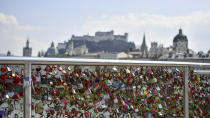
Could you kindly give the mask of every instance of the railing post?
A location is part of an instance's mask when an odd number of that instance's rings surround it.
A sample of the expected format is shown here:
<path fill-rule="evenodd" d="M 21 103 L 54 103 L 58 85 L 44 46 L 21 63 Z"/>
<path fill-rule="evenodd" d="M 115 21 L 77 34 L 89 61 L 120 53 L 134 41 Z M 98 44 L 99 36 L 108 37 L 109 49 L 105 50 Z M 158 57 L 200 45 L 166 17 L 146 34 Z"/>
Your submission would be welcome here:
<path fill-rule="evenodd" d="M 189 97 L 188 93 L 190 92 L 188 92 L 189 86 L 188 86 L 189 72 L 189 68 L 190 67 L 186 66 L 184 68 L 185 75 L 184 73 L 184 114 L 185 118 L 189 118 Z"/>
<path fill-rule="evenodd" d="M 31 62 L 27 62 L 25 65 L 25 75 L 23 88 L 24 90 L 24 118 L 31 118 Z"/>

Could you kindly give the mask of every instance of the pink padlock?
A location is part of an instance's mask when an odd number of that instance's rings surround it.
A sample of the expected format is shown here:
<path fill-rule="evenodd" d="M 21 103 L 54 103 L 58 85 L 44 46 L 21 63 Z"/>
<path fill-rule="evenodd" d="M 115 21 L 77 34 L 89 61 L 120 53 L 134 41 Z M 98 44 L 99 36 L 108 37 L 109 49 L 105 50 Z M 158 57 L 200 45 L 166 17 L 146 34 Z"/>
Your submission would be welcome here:
<path fill-rule="evenodd" d="M 58 67 L 58 70 L 60 71 L 64 70 L 60 67 Z"/>
<path fill-rule="evenodd" d="M 156 99 L 154 99 L 153 102 L 156 103 L 159 101 Z"/>
<path fill-rule="evenodd" d="M 112 113 L 112 109 L 110 107 L 108 110 L 109 113 Z"/>
<path fill-rule="evenodd" d="M 147 74 L 152 74 L 153 73 L 151 69 L 148 69 L 147 72 Z"/>
<path fill-rule="evenodd" d="M 69 103 L 69 99 L 65 99 L 64 101 L 64 105 L 65 104 Z"/>
<path fill-rule="evenodd" d="M 61 111 L 62 114 L 65 114 L 65 110 L 63 108 Z"/>
<path fill-rule="evenodd" d="M 135 95 L 135 92 L 133 90 L 132 92 L 132 96 L 134 99 Z"/>
<path fill-rule="evenodd" d="M 57 90 L 53 90 L 53 94 L 56 95 L 58 94 L 58 91 Z"/>
<path fill-rule="evenodd" d="M 157 94 L 158 92 L 155 88 L 153 91 L 153 94 Z"/>

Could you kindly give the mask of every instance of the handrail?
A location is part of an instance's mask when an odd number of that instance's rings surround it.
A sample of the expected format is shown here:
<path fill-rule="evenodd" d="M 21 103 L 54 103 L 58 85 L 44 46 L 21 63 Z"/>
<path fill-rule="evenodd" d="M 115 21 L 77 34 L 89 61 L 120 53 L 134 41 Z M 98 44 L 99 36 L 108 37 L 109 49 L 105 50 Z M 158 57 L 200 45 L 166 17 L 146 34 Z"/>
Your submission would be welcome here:
<path fill-rule="evenodd" d="M 32 64 L 65 64 L 82 65 L 138 65 L 155 66 L 201 66 L 199 67 L 205 66 L 210 67 L 210 63 L 203 63 L 187 62 L 183 62 L 165 61 L 151 61 L 133 60 L 116 60 L 98 59 L 85 59 L 67 58 L 48 58 L 30 57 L 0 57 L 0 63 L 9 64 L 25 64 L 29 62 Z"/>
<path fill-rule="evenodd" d="M 194 73 L 203 74 L 208 74 L 209 75 L 210 74 L 210 70 L 194 70 Z"/>

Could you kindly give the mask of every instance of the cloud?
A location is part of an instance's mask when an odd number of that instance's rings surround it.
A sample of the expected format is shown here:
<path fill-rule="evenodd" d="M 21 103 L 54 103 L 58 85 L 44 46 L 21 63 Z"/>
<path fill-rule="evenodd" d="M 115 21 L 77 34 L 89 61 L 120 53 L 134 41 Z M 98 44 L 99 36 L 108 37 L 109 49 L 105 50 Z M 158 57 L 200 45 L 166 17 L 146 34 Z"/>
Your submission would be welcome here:
<path fill-rule="evenodd" d="M 18 26 L 17 29 L 23 31 L 39 31 L 40 29 L 40 27 L 33 26 L 25 25 L 23 26 Z"/>
<path fill-rule="evenodd" d="M 137 44 L 141 44 L 142 42 L 143 34 L 145 31 L 147 39 L 147 44 L 150 46 L 151 41 L 155 41 L 164 44 L 165 46 L 169 46 L 173 44 L 172 43 L 174 36 L 178 33 L 178 29 L 181 27 L 182 28 L 184 33 L 188 36 L 189 44 L 189 48 L 198 51 L 198 50 L 202 50 L 206 51 L 210 49 L 210 46 L 207 44 L 210 44 L 210 39 L 209 41 L 210 35 L 210 12 L 198 11 L 199 12 L 194 12 L 187 15 L 179 16 L 167 16 L 158 14 L 138 13 L 132 13 L 124 15 L 118 16 L 109 16 L 97 18 L 93 18 L 91 17 L 83 24 L 82 29 L 92 33 L 92 34 L 96 31 L 100 30 L 104 31 L 111 30 L 113 29 L 116 33 L 120 33 L 121 34 L 125 32 L 129 32 L 129 41 L 133 41 Z"/>
<path fill-rule="evenodd" d="M 12 24 L 17 25 L 18 23 L 17 19 L 16 18 L 16 17 L 10 15 L 6 15 L 2 13 L 0 13 L 0 24 Z"/>
<path fill-rule="evenodd" d="M 24 25 L 20 25 L 16 17 L 11 15 L 7 15 L 3 13 L 0 13 L 0 47 L 0 53 L 4 53 L 4 54 L 9 50 L 16 56 L 22 56 L 22 49 L 25 45 L 26 39 L 29 34 L 36 32 L 40 30 L 40 28 L 36 26 Z M 39 41 L 37 40 L 35 40 L 30 42 L 34 42 L 32 43 L 37 44 L 41 45 Z"/>
<path fill-rule="evenodd" d="M 80 24 L 75 24 L 72 26 L 60 27 L 59 29 L 56 24 L 52 24 L 52 26 L 44 27 L 35 26 L 23 24 L 20 24 L 15 16 L 5 14 L 0 12 L 0 53 L 5 53 L 9 50 L 15 55 L 22 56 L 22 49 L 25 45 L 27 37 L 31 38 L 30 39 L 30 45 L 32 48 L 33 56 L 37 56 L 38 51 L 42 50 L 46 51 L 52 41 L 56 44 L 70 38 L 72 34 L 79 35 L 89 34 L 93 35 L 97 31 L 107 31 L 114 30 L 115 34 L 123 34 L 128 31 L 129 35 L 129 40 L 135 42 L 135 44 L 140 45 L 142 42 L 144 32 L 145 32 L 147 45 L 150 47 L 150 42 L 155 41 L 160 44 L 164 44 L 165 47 L 172 45 L 173 40 L 174 36 L 178 33 L 178 29 L 181 27 L 183 29 L 183 33 L 188 36 L 189 44 L 189 48 L 198 51 L 202 50 L 206 52 L 206 51 L 210 49 L 210 12 L 198 11 L 200 12 L 194 12 L 186 15 L 178 16 L 168 16 L 159 14 L 139 13 L 133 13 L 122 15 L 118 15 L 112 16 L 108 14 L 103 14 L 99 17 L 90 16 Z"/>

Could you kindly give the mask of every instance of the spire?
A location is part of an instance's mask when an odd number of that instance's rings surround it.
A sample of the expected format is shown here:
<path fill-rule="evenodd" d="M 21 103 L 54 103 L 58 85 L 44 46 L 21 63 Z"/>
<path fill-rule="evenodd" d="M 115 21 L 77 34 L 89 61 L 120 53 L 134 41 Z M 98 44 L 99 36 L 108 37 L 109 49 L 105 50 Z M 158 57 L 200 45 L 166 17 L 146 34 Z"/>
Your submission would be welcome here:
<path fill-rule="evenodd" d="M 38 57 L 41 57 L 41 52 L 39 50 L 38 55 Z"/>
<path fill-rule="evenodd" d="M 27 48 L 29 48 L 29 38 L 27 38 L 26 47 Z"/>
<path fill-rule="evenodd" d="M 145 37 L 145 33 L 144 32 L 143 41 L 143 45 L 146 45 Z"/>
<path fill-rule="evenodd" d="M 144 51 L 146 47 L 146 51 L 147 49 L 146 41 L 145 34 L 144 32 L 143 41 L 141 47 L 141 51 Z"/>
<path fill-rule="evenodd" d="M 182 29 L 180 27 L 179 31 L 179 34 L 182 35 Z"/>
<path fill-rule="evenodd" d="M 148 51 L 146 43 L 145 33 L 144 32 L 143 41 L 141 46 L 141 50 L 140 51 L 142 52 L 142 56 L 145 58 L 147 58 L 148 54 Z"/>
<path fill-rule="evenodd" d="M 52 42 L 51 45 L 51 47 L 54 47 L 54 42 Z"/>

